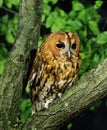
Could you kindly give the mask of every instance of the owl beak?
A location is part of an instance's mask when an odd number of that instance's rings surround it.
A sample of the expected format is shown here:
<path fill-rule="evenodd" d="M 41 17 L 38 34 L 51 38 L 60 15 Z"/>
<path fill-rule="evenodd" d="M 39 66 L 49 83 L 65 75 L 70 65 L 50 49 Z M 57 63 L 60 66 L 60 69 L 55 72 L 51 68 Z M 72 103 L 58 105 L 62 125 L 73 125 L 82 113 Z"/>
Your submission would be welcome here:
<path fill-rule="evenodd" d="M 67 52 L 68 57 L 70 58 L 71 57 L 71 53 L 69 49 Z"/>
<path fill-rule="evenodd" d="M 70 50 L 67 51 L 63 54 L 68 57 L 69 58 L 70 58 L 72 54 Z"/>
<path fill-rule="evenodd" d="M 67 51 L 67 55 L 70 59 L 71 56 L 75 56 L 76 54 L 74 50 L 69 50 Z"/>
<path fill-rule="evenodd" d="M 69 59 L 71 56 L 75 56 L 75 52 L 73 50 L 69 50 L 63 53 L 63 55 L 67 56 Z"/>

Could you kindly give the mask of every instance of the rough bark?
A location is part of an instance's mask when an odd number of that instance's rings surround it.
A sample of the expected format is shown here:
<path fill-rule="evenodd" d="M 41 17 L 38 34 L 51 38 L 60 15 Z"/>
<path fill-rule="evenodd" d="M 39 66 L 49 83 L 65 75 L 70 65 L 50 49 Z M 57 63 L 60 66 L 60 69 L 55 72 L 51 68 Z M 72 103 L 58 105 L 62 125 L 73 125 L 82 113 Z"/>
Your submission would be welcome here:
<path fill-rule="evenodd" d="M 0 79 L 0 127 L 4 130 L 9 130 L 13 128 L 14 126 L 14 129 L 27 130 L 56 130 L 60 129 L 63 125 L 80 114 L 80 113 L 99 100 L 107 96 L 107 59 L 89 72 L 84 75 L 73 87 L 66 91 L 66 93 L 60 98 L 56 99 L 53 103 L 47 110 L 41 111 L 32 116 L 23 124 L 17 124 L 17 114 L 18 108 L 20 101 L 22 92 L 23 82 L 25 76 L 27 72 L 27 62 L 30 52 L 34 47 L 33 45 L 35 42 L 35 46 L 38 40 L 38 39 L 40 24 L 40 20 L 42 12 L 42 0 L 21 0 L 21 4 L 20 6 L 18 30 L 15 45 L 9 55 L 9 57 L 6 64 L 4 72 Z"/>
<path fill-rule="evenodd" d="M 37 113 L 33 116 L 28 119 L 21 127 L 22 128 L 27 128 L 27 130 L 49 130 L 58 130 L 65 124 L 69 122 L 69 121 L 77 116 L 79 116 L 79 114 L 88 108 L 96 102 L 105 97 L 106 95 L 107 97 L 107 59 L 104 59 L 106 60 L 98 65 L 98 66 L 87 73 L 72 87 L 68 90 L 66 92 L 62 97 L 57 99 L 48 109 Z"/>
<path fill-rule="evenodd" d="M 3 74 L 0 79 L 0 128 L 4 129 L 2 130 L 7 130 L 11 128 L 9 126 L 16 124 L 17 118 L 17 114 L 18 108 L 20 101 L 22 93 L 22 88 L 24 84 L 24 79 L 27 72 L 28 67 L 27 66 L 28 58 L 30 54 L 31 49 L 34 48 L 34 44 L 36 48 L 37 47 L 37 43 L 39 36 L 39 32 L 41 20 L 42 10 L 43 10 L 42 3 L 43 3 L 42 0 L 30 0 L 32 1 L 26 0 L 21 0 L 20 4 L 19 15 L 18 31 L 17 32 L 15 45 L 14 46 L 9 54 L 9 55 Z"/>

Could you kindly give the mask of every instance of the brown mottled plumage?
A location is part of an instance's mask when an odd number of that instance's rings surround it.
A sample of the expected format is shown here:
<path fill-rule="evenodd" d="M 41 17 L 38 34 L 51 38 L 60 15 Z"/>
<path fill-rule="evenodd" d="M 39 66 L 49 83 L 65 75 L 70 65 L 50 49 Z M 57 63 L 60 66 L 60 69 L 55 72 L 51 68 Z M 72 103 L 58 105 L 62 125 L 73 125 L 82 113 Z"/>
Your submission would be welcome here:
<path fill-rule="evenodd" d="M 70 32 L 57 32 L 49 35 L 38 50 L 36 54 L 36 56 L 33 65 L 28 82 L 28 86 L 30 86 L 30 90 L 31 98 L 33 105 L 33 112 L 36 111 L 42 110 L 44 108 L 48 108 L 48 105 L 57 97 L 61 97 L 62 93 L 63 94 L 67 87 L 72 86 L 72 84 L 76 79 L 78 75 L 79 67 L 80 69 L 81 61 L 79 56 L 80 42 L 79 37 Z"/>

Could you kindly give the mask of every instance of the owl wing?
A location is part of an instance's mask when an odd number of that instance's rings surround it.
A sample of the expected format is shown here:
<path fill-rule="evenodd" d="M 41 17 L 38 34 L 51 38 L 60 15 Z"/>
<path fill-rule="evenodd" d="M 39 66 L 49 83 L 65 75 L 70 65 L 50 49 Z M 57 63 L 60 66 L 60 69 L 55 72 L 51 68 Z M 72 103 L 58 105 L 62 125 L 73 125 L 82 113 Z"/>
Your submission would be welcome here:
<path fill-rule="evenodd" d="M 28 82 L 27 86 L 31 89 L 29 90 L 33 89 L 31 88 L 36 89 L 36 84 L 40 76 L 41 72 L 43 65 L 42 67 L 41 56 L 40 52 L 39 48 L 38 48 L 35 59 L 34 60 L 32 68 L 30 74 L 28 81 Z M 32 97 L 32 96 L 31 95 L 31 97 Z"/>

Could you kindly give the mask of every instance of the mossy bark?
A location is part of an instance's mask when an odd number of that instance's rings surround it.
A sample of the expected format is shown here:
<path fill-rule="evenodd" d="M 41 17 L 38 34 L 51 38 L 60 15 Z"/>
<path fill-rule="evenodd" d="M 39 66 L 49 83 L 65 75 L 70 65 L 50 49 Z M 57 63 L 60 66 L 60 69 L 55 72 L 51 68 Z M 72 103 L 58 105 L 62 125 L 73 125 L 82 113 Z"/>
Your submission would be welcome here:
<path fill-rule="evenodd" d="M 103 98 L 107 96 L 107 59 L 105 59 L 105 61 L 101 63 L 95 68 L 90 71 L 83 76 L 81 78 L 75 85 L 68 90 L 66 92 L 61 98 L 56 99 L 56 100 L 49 108 L 49 109 L 36 113 L 35 115 L 31 117 L 20 127 L 25 128 L 26 128 L 29 130 L 51 130 L 58 130 L 64 125 L 80 114 L 82 112 L 87 109 L 96 102 Z"/>
<path fill-rule="evenodd" d="M 14 46 L 9 54 L 5 68 L 3 73 L 0 79 L 0 128 L 4 129 L 2 130 L 7 130 L 11 128 L 9 126 L 15 125 L 17 121 L 17 114 L 18 108 L 20 101 L 22 93 L 22 88 L 24 84 L 24 80 L 27 72 L 28 70 L 28 58 L 32 49 L 37 48 L 37 44 L 39 36 L 40 26 L 41 22 L 41 18 L 43 9 L 43 1 L 41 0 L 30 0 L 32 1 L 26 0 L 21 0 L 20 4 L 19 13 L 19 18 L 18 29 L 16 37 L 16 41 Z"/>

